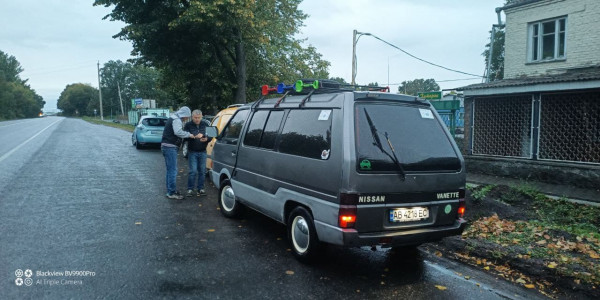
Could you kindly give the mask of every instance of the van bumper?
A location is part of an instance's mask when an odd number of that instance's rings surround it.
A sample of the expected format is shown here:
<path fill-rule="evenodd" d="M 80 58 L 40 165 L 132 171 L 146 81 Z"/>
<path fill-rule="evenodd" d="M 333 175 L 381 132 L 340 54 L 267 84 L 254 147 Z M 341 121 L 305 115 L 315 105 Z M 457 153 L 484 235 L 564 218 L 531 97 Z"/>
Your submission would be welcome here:
<path fill-rule="evenodd" d="M 462 234 L 467 222 L 463 219 L 458 219 L 453 225 L 420 228 L 404 230 L 365 233 L 360 233 L 353 229 L 344 229 L 316 222 L 315 225 L 320 241 L 332 244 L 351 247 L 356 246 L 388 245 L 393 246 L 401 246 L 416 245 L 428 242 L 437 241 L 445 237 Z"/>

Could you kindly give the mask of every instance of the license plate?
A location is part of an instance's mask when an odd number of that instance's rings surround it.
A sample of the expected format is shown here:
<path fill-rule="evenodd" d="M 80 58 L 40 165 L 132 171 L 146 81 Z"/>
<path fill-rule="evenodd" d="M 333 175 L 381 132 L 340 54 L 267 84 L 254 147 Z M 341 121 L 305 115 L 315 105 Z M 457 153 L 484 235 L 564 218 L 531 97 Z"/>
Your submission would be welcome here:
<path fill-rule="evenodd" d="M 406 222 L 417 221 L 429 218 L 429 211 L 427 207 L 414 207 L 412 208 L 402 208 L 394 209 L 390 210 L 390 214 L 389 217 L 391 222 Z"/>

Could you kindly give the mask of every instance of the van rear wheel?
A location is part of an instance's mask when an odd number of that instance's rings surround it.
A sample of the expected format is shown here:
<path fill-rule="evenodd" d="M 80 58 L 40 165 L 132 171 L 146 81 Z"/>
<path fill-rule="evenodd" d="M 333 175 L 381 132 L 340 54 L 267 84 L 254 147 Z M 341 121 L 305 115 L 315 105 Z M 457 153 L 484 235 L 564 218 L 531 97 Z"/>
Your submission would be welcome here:
<path fill-rule="evenodd" d="M 219 205 L 221 213 L 226 217 L 230 218 L 234 218 L 239 217 L 243 208 L 239 202 L 235 198 L 235 194 L 231 186 L 230 182 L 226 179 L 221 185 L 219 196 Z"/>
<path fill-rule="evenodd" d="M 299 206 L 294 209 L 289 215 L 287 224 L 288 238 L 293 249 L 293 253 L 297 259 L 303 262 L 308 262 L 314 259 L 320 248 L 320 244 L 315 229 L 313 218 L 309 211 L 303 207 Z"/>

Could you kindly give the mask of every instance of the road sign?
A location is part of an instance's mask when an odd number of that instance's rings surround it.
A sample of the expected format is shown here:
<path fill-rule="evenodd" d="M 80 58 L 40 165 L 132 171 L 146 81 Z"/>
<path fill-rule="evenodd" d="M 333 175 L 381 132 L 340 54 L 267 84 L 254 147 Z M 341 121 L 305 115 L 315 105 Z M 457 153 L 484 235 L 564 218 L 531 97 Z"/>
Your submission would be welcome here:
<path fill-rule="evenodd" d="M 428 100 L 438 100 L 442 98 L 442 92 L 440 91 L 436 91 L 438 92 L 420 92 L 418 93 L 418 97 Z"/>

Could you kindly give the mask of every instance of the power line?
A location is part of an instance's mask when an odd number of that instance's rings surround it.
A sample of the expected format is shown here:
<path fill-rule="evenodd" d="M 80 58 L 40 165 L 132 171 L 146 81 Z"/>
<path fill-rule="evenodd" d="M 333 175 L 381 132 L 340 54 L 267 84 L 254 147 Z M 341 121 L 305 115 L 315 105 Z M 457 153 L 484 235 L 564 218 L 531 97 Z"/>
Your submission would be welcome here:
<path fill-rule="evenodd" d="M 484 76 L 482 76 L 465 72 L 445 67 L 425 60 L 415 56 L 408 52 L 402 49 L 397 46 L 390 43 L 372 34 L 365 34 L 371 36 L 392 47 L 397 49 L 406 54 L 416 59 L 431 65 L 454 72 L 472 76 L 475 76 L 479 78 L 484 78 Z"/>

